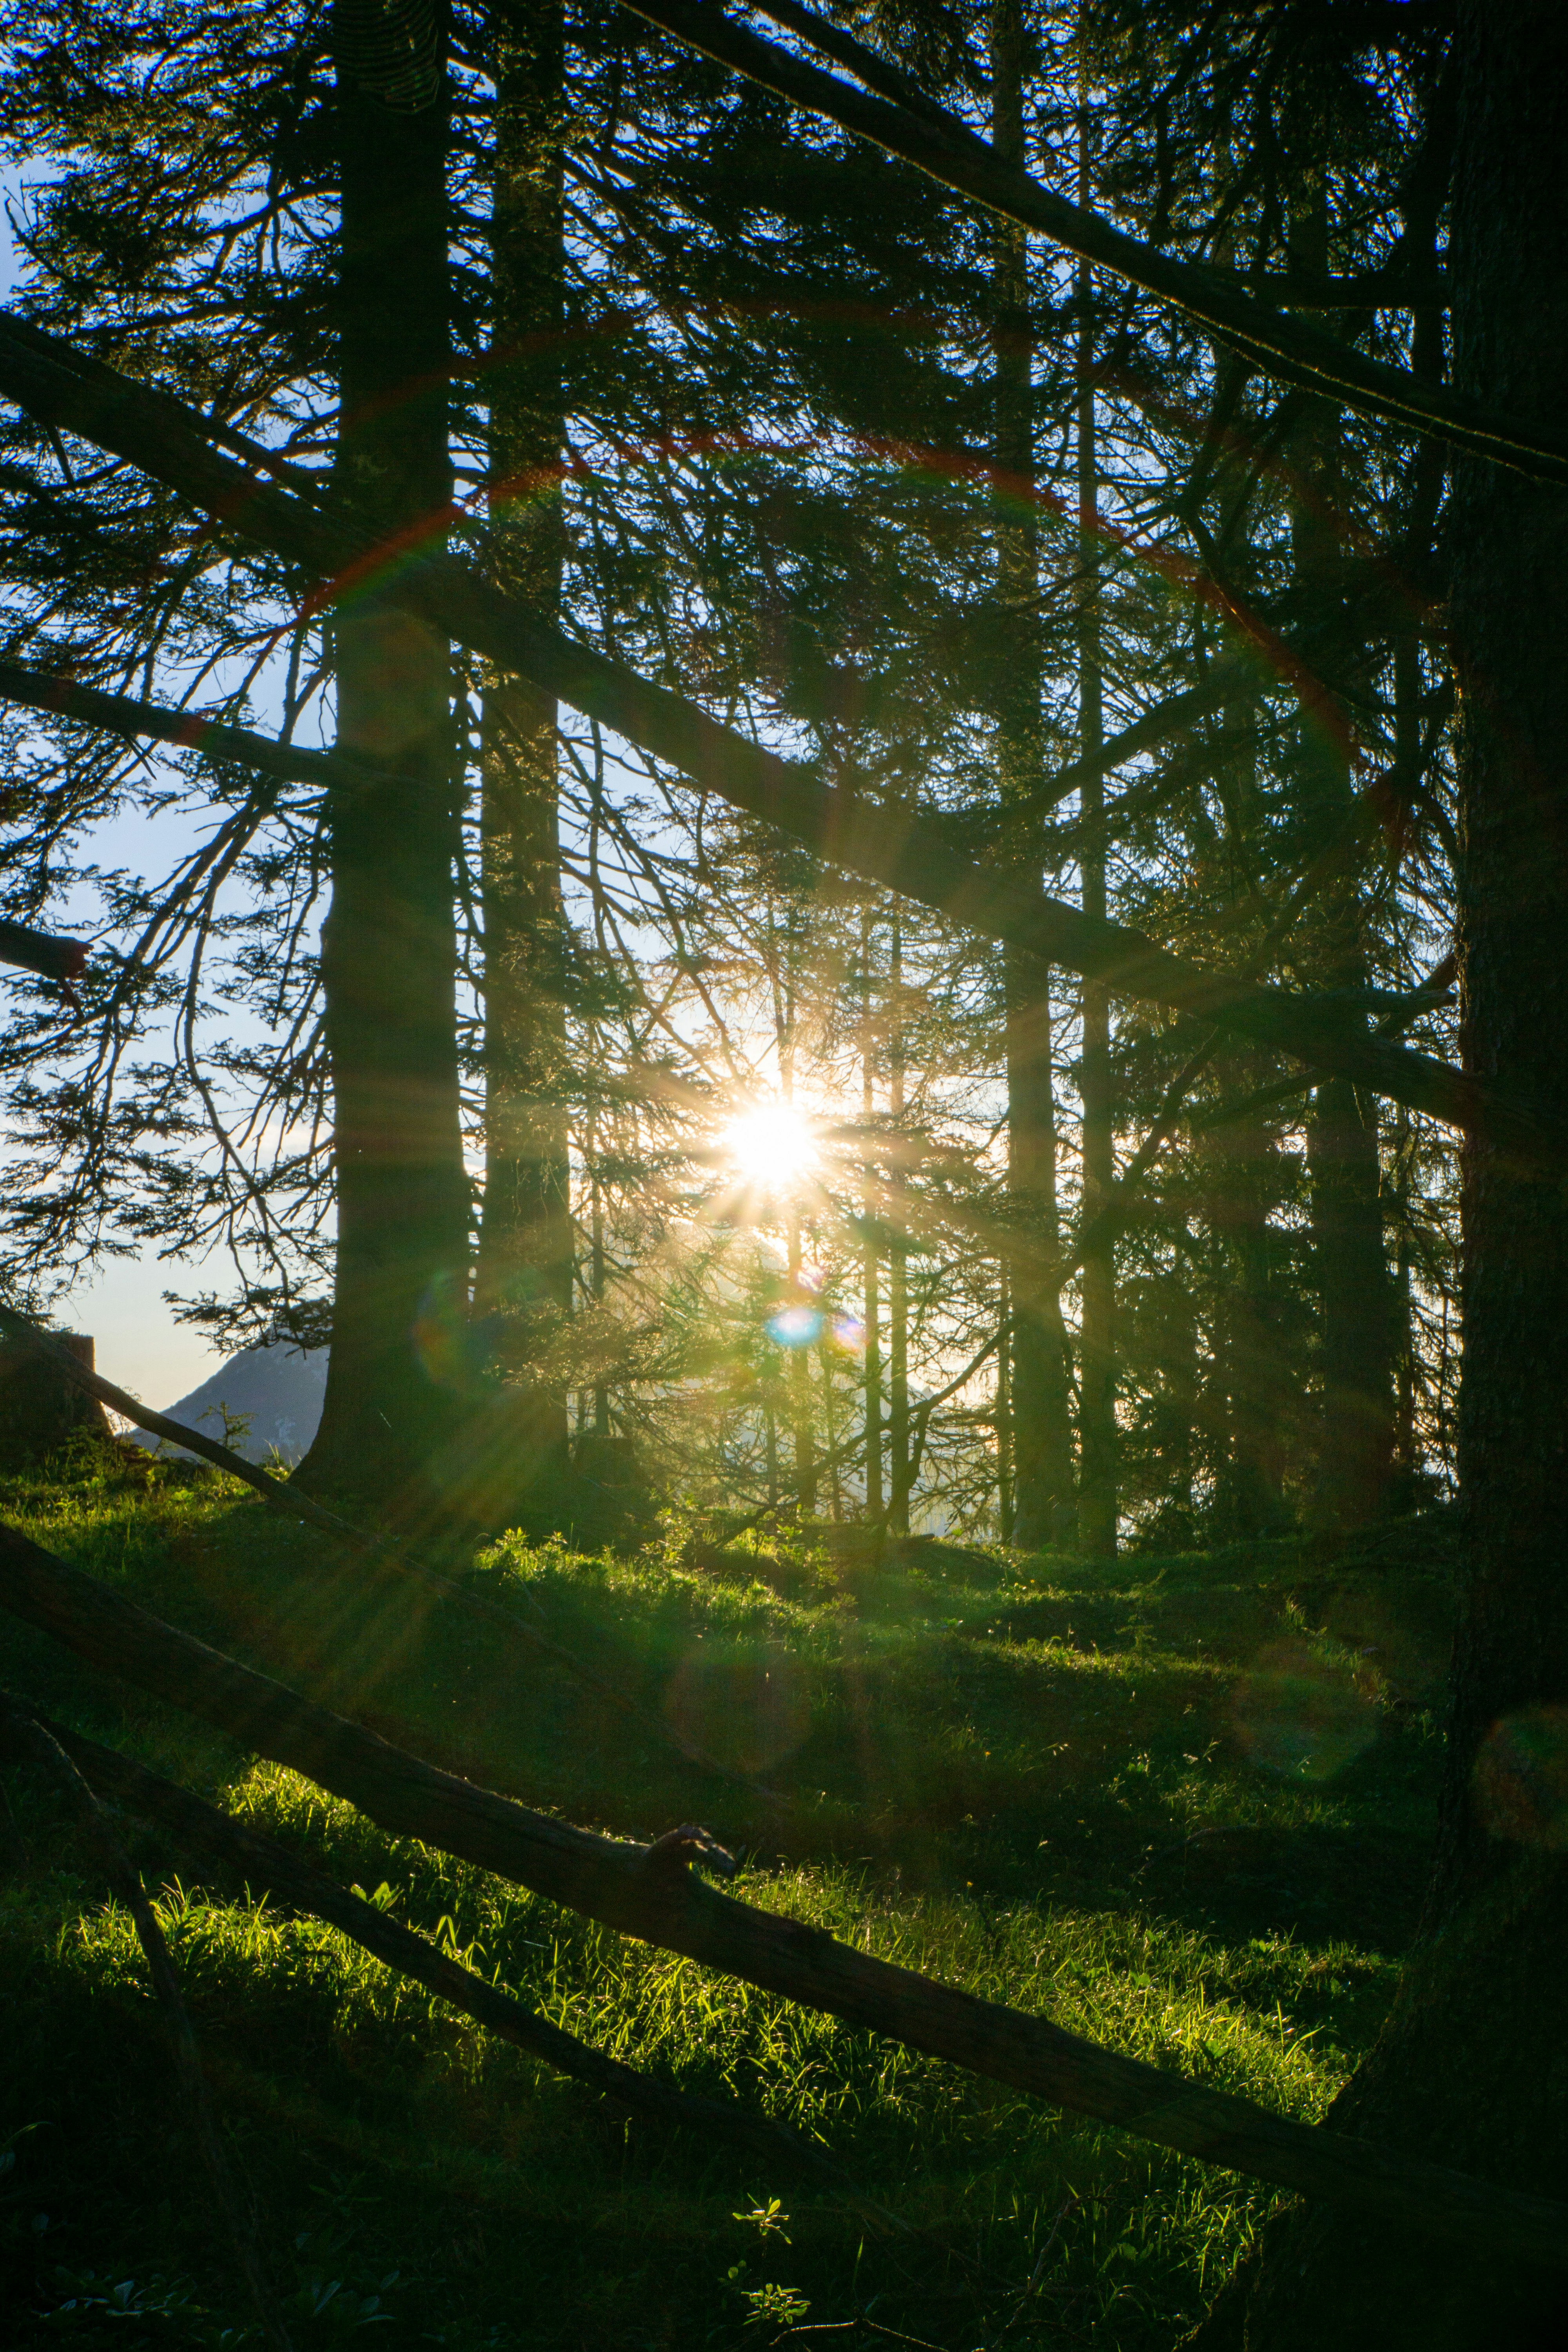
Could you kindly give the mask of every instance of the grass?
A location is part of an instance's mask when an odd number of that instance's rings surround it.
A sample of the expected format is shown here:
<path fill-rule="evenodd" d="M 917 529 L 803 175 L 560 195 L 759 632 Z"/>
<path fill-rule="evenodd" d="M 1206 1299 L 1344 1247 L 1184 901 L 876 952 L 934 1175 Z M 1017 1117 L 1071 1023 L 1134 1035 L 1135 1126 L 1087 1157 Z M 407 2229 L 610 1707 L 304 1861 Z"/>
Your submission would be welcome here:
<path fill-rule="evenodd" d="M 1322 2114 L 1384 2016 L 1419 1899 L 1432 1829 L 1447 1590 L 1442 1527 L 1416 1521 L 1336 1559 L 1299 1541 L 1100 1568 L 915 1545 L 876 1577 L 808 1549 L 714 1549 L 679 1528 L 631 1561 L 507 1541 L 466 1573 L 786 1801 L 772 1810 L 698 1774 L 577 1685 L 464 1612 L 349 1566 L 217 1477 L 136 1476 L 87 1460 L 0 1496 L 7 1517 L 153 1608 L 433 1756 L 586 1824 L 645 1834 L 700 1812 L 744 1860 L 743 1894 L 881 1953 L 1308 2120 Z M 198 1883 L 158 1838 L 124 1824 L 180 1960 L 193 2016 L 300 2347 L 366 2331 L 389 2348 L 755 2347 L 914 2340 L 949 2351 L 1061 2341 L 1126 2352 L 1175 2343 L 1269 2210 L 1271 2191 L 1068 2116 L 607 1932 L 421 1846 L 387 1838 L 345 1806 L 8 1626 L 6 1683 L 289 1841 L 583 2038 L 689 2089 L 733 2093 L 817 2136 L 908 2231 L 898 2235 L 752 2157 L 616 2118 L 320 1927 L 268 1906 L 265 1889 Z M 171 2089 L 131 1923 L 107 1901 L 50 1795 L 9 1773 L 13 1855 L 0 1894 L 0 2299 L 11 2342 L 194 2346 L 253 2342 Z"/>

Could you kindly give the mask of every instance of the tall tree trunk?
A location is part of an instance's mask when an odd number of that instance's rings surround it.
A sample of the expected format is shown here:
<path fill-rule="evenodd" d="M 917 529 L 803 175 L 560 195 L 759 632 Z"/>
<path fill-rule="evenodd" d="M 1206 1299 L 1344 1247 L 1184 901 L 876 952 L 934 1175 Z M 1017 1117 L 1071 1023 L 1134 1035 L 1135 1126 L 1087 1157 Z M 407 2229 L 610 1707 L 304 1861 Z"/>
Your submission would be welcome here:
<path fill-rule="evenodd" d="M 562 1467 L 568 1440 L 564 1386 L 529 1375 L 573 1308 L 574 1251 L 566 1103 L 565 941 L 558 836 L 555 700 L 521 679 L 489 673 L 484 682 L 481 846 L 485 961 L 486 1182 L 474 1308 L 489 1321 L 500 1360 L 520 1382 L 520 1425 L 510 1432 L 508 1477 L 520 1485 Z M 563 565 L 559 472 L 564 436 L 560 366 L 563 296 L 562 175 L 563 30 L 560 0 L 546 0 L 499 32 L 491 242 L 495 340 L 489 385 L 490 527 L 494 572 L 500 585 L 547 616 L 559 611 Z"/>
<path fill-rule="evenodd" d="M 598 1163 L 600 1135 L 597 1110 L 590 1109 L 585 1140 L 590 1205 L 588 1288 L 595 1308 L 603 1308 L 606 1290 L 607 1254 L 603 1184 Z M 608 1384 L 602 1376 L 595 1382 L 593 1433 L 597 1439 L 609 1439 L 612 1430 Z M 591 1048 L 596 1056 L 596 1042 Z"/>
<path fill-rule="evenodd" d="M 843 1488 L 840 1468 L 836 1458 L 837 1443 L 837 1396 L 835 1387 L 832 1349 L 825 1339 L 817 1349 L 822 1384 L 824 1451 L 828 1465 L 829 1507 L 832 1522 L 836 1527 L 843 1523 Z"/>
<path fill-rule="evenodd" d="M 1460 1425 L 1464 1572 L 1437 1866 L 1423 1940 L 1378 2046 L 1327 2120 L 1548 2198 L 1568 2198 L 1568 2117 L 1561 2054 L 1568 2043 L 1568 1864 L 1562 1793 L 1568 1747 L 1568 1237 L 1559 1181 L 1476 1139 L 1464 1157 L 1465 1356 Z M 1459 932 L 1467 1067 L 1557 1114 L 1568 1108 L 1568 955 L 1562 921 L 1563 843 L 1568 839 L 1568 496 L 1474 457 L 1455 459 L 1448 616 L 1461 690 Z M 1455 379 L 1462 392 L 1561 432 L 1568 425 L 1568 178 L 1562 171 L 1562 92 L 1568 84 L 1568 16 L 1551 0 L 1459 0 L 1457 28 L 1460 117 L 1451 240 Z M 1491 2351 L 1561 2341 L 1562 2276 L 1465 2254 L 1436 2239 L 1409 2240 L 1318 2209 L 1271 2224 L 1262 2251 L 1212 2316 L 1205 2343 L 1252 2352 Z"/>
<path fill-rule="evenodd" d="M 900 917 L 896 908 L 892 916 L 889 968 L 889 990 L 895 1020 L 889 1044 L 889 1107 L 894 1134 L 895 1150 L 889 1192 L 889 1530 L 897 1536 L 909 1532 L 910 1474 L 910 1453 L 908 1251 L 903 1202 L 902 1118 L 905 1108 L 905 1045 L 902 1031 L 902 932 Z"/>
<path fill-rule="evenodd" d="M 998 1534 L 1004 1546 L 1012 1543 L 1016 1520 L 1016 1496 L 1014 1465 L 1014 1421 L 1012 1401 L 1013 1334 L 1010 1329 L 1012 1301 L 1005 1261 L 999 1278 L 999 1310 L 1003 1329 L 997 1349 L 994 1397 L 994 1422 L 996 1436 Z"/>
<path fill-rule="evenodd" d="M 811 1346 L 804 1338 L 792 1346 L 790 1359 L 790 1398 L 796 1504 L 802 1521 L 816 1516 L 817 1479 L 814 1435 L 814 1411 L 810 1370 Z M 787 1239 L 789 1295 L 794 1307 L 805 1307 L 811 1296 L 803 1279 L 804 1257 L 798 1209 L 792 1205 L 788 1213 Z"/>
<path fill-rule="evenodd" d="M 1393 1468 L 1394 1304 L 1385 1252 L 1375 1102 L 1345 1080 L 1333 1080 L 1314 1089 L 1307 1127 L 1308 1167 L 1311 1188 L 1311 1230 L 1321 1311 L 1321 1446 L 1316 1486 L 1315 1514 L 1327 1526 L 1352 1528 L 1376 1518 L 1386 1501 Z"/>
<path fill-rule="evenodd" d="M 1118 1532 L 1118 1453 L 1116 1405 L 1114 1242 L 1110 1230 L 1085 1254 L 1080 1280 L 1081 1311 L 1079 1531 L 1081 1549 L 1090 1557 L 1114 1557 Z M 1084 759 L 1096 760 L 1104 747 L 1092 270 L 1081 264 L 1075 276 L 1079 313 L 1077 448 L 1080 585 L 1079 614 L 1079 751 Z M 1085 980 L 1081 992 L 1082 1216 L 1091 1222 L 1110 1199 L 1115 1174 L 1110 997 L 1102 983 Z M 1102 922 L 1107 915 L 1106 856 L 1097 825 L 1104 806 L 1103 780 L 1097 775 L 1079 795 L 1090 843 L 1081 862 L 1081 896 L 1084 913 Z M 1080 105 L 1079 123 L 1079 201 L 1087 207 L 1091 198 L 1089 110 Z"/>
<path fill-rule="evenodd" d="M 1420 1383 L 1420 1360 L 1415 1319 L 1408 1199 L 1403 1193 L 1398 1202 L 1399 1225 L 1396 1239 L 1394 1296 L 1398 1337 L 1397 1349 L 1394 1462 L 1395 1492 L 1402 1508 L 1412 1508 L 1419 1494 L 1420 1460 L 1416 1427 L 1416 1410 Z"/>
<path fill-rule="evenodd" d="M 1066 1334 L 1055 1267 L 1060 1254 L 1049 972 L 1035 960 L 1007 950 L 1004 958 L 1009 1223 L 1017 1238 L 1006 1270 L 1014 1318 L 1010 1349 L 1010 1498 L 1006 1538 L 1024 1550 L 1039 1550 L 1057 1539 L 1060 1516 L 1070 1505 L 1073 1483 L 1070 1395 Z M 1026 233 L 1012 224 L 994 225 L 996 540 L 998 599 L 1005 617 L 1006 661 L 997 705 L 998 781 L 1003 811 L 1037 792 L 1043 772 L 1042 659 L 1039 599 L 1039 539 L 1035 491 L 1033 342 L 1029 321 Z M 1023 99 L 1025 33 L 1020 0 L 994 0 L 992 15 L 992 133 L 998 154 L 1022 168 L 1025 158 Z M 1028 860 L 1032 844 L 1011 845 Z"/>
<path fill-rule="evenodd" d="M 1290 1374 L 1278 1326 L 1279 1310 L 1269 1218 L 1280 1193 L 1279 1158 L 1265 1114 L 1225 1125 L 1215 1137 L 1213 1174 L 1205 1191 L 1208 1217 L 1225 1250 L 1225 1286 L 1217 1305 L 1223 1381 L 1226 1462 L 1220 1499 L 1222 1523 L 1237 1535 L 1254 1536 L 1278 1531 L 1284 1518 L 1284 1417 Z M 1245 1093 L 1259 1084 L 1257 1063 L 1245 1058 L 1226 1063 L 1235 1092 Z"/>
<path fill-rule="evenodd" d="M 1321 1318 L 1321 1437 L 1315 1513 L 1326 1525 L 1352 1528 L 1374 1518 L 1384 1506 L 1392 1468 L 1394 1317 L 1383 1227 L 1376 1104 L 1346 1079 L 1332 1079 L 1314 1088 L 1307 1126 L 1313 1246 Z M 1335 625 L 1344 600 L 1339 415 L 1331 403 L 1308 402 L 1295 441 L 1296 482 L 1292 506 L 1292 553 L 1295 593 L 1302 622 L 1330 653 L 1325 667 L 1350 659 L 1349 649 L 1334 646 Z M 1302 715 L 1298 786 L 1313 834 L 1326 841 L 1350 814 L 1352 788 L 1343 705 L 1331 693 Z M 1325 894 L 1321 929 L 1321 984 L 1333 988 L 1363 987 L 1368 980 L 1364 915 L 1358 882 L 1346 878 Z M 1326 186 L 1321 174 L 1291 242 L 1297 260 L 1314 274 L 1328 273 Z"/>
<path fill-rule="evenodd" d="M 469 1244 L 468 1189 L 462 1154 L 456 1035 L 454 896 L 458 814 L 448 647 L 428 629 L 382 603 L 374 582 L 334 621 L 339 742 L 395 768 L 396 782 L 331 789 L 329 808 L 333 898 L 321 939 L 325 1026 L 333 1082 L 337 1242 L 332 1345 L 320 1430 L 300 1473 L 308 1483 L 395 1502 L 439 1479 L 436 1458 L 460 1415 Z M 441 541 L 451 485 L 447 442 L 447 108 L 437 16 L 423 0 L 338 0 L 332 14 L 342 176 L 341 246 L 337 298 L 341 409 L 338 480 L 361 516 L 384 535 L 401 565 Z"/>
<path fill-rule="evenodd" d="M 883 1422 L 879 1226 L 881 1205 L 870 1158 L 865 1160 L 862 1200 L 865 1221 L 863 1267 L 865 1345 L 864 1385 L 865 1499 L 867 1517 L 874 1526 L 880 1521 L 883 1508 Z M 863 1123 L 868 1138 L 876 1112 L 876 1062 L 871 1009 L 873 983 L 872 956 L 873 934 L 869 910 L 861 911 L 861 961 L 863 997 L 863 1024 L 861 1045 Z"/>

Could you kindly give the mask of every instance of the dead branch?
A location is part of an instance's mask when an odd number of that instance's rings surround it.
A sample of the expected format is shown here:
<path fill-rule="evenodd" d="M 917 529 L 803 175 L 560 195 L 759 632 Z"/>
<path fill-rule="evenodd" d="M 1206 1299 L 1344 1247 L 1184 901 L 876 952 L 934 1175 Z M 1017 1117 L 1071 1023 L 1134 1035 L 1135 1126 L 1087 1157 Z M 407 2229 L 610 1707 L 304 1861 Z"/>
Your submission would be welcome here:
<path fill-rule="evenodd" d="M 83 942 L 45 932 L 9 919 L 0 919 L 0 961 L 12 964 L 54 981 L 66 988 L 83 972 L 89 953 Z"/>
<path fill-rule="evenodd" d="M 694 2130 L 700 2137 L 737 2138 L 758 2153 L 785 2159 L 842 2192 L 885 2221 L 893 2220 L 863 2196 L 826 2151 L 795 2132 L 733 2102 L 685 2094 L 599 2053 L 532 2011 L 367 1900 L 353 1893 L 266 1834 L 248 1827 L 127 1757 L 59 1726 L 43 1722 L 43 1735 L 63 1753 L 80 1786 L 167 1830 L 183 1848 L 204 1861 L 239 1872 L 253 1892 L 331 1925 L 398 1974 L 411 1979 L 492 2033 L 623 2108 Z M 28 1746 L 27 1718 L 0 1692 L 0 1752 L 37 1760 L 36 1742 Z"/>
<path fill-rule="evenodd" d="M 504 1627 L 508 1634 L 550 1660 L 685 1760 L 769 1805 L 778 1801 L 773 1792 L 719 1761 L 538 1628 L 423 1563 L 389 1536 L 363 1529 L 209 1436 L 149 1408 L 72 1355 L 50 1334 L 11 1307 L 0 1302 L 0 1336 L 33 1348 L 87 1392 L 133 1424 L 195 1454 L 250 1486 L 274 1513 L 316 1528 L 367 1557 L 378 1570 L 404 1576 L 490 1624 Z"/>

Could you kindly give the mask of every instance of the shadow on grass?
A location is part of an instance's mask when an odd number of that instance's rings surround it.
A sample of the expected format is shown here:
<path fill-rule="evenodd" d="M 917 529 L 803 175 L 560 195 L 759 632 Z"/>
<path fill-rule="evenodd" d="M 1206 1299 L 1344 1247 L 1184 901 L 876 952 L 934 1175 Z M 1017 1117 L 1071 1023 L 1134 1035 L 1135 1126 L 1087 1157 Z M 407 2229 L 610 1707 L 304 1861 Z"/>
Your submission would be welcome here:
<path fill-rule="evenodd" d="M 46 1542 L 172 1618 L 438 1759 L 583 1822 L 640 1834 L 699 1812 L 749 1859 L 746 1894 L 900 1960 L 1302 2116 L 1320 2114 L 1380 2025 L 1423 1891 L 1438 1747 L 1430 1712 L 1447 1592 L 1443 1529 L 1421 1526 L 1337 1559 L 1290 1544 L 1114 1568 L 915 1548 L 872 1577 L 825 1558 L 708 1567 L 670 1545 L 628 1561 L 509 1541 L 471 1567 L 473 1583 L 780 1793 L 770 1806 L 702 1776 L 527 1646 L 409 1583 L 350 1564 L 215 1479 L 127 1486 L 14 1488 L 10 1510 Z M 732 2156 L 621 2124 L 309 1924 L 258 1908 L 241 1887 L 175 1888 L 164 1904 L 197 2021 L 306 2344 L 372 2325 L 388 2347 L 768 2345 L 791 2295 L 835 2326 L 857 2314 L 962 2352 L 998 2333 L 1139 2352 L 1172 2342 L 1245 2245 L 1269 2197 L 608 1934 L 374 1826 L 20 1633 L 7 1675 L 47 1706 L 231 1802 L 460 1950 L 574 2032 L 692 2088 L 737 2092 L 825 2138 L 922 2236 L 880 2242 L 835 2201 L 740 2171 Z M 0 1893 L 0 2000 L 14 2021 L 1 2063 L 15 2189 L 0 2218 L 11 2300 L 42 2343 L 59 2336 L 71 2278 L 131 2280 L 146 2310 L 93 2314 L 95 2289 L 74 2295 L 78 2341 L 216 2344 L 226 2309 L 126 1921 L 104 1906 L 64 1822 L 19 1780 L 14 1794 L 30 1865 Z M 180 1880 L 179 1858 L 144 1836 L 138 1855 L 153 1885 Z"/>

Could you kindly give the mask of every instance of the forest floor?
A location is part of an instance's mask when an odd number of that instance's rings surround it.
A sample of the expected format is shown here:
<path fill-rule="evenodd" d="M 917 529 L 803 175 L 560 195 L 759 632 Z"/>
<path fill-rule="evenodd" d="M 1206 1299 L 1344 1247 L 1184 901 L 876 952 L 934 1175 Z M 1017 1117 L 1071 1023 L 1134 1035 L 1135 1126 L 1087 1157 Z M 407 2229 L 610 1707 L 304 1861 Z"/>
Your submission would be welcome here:
<path fill-rule="evenodd" d="M 132 1474 L 89 1460 L 0 1495 L 8 1519 L 163 1615 L 434 1759 L 584 1824 L 640 1837 L 699 1815 L 745 1861 L 740 1892 L 884 1955 L 1311 2121 L 1380 2029 L 1418 1909 L 1431 1839 L 1450 1606 L 1449 1536 L 1439 1518 L 1407 1521 L 1342 1550 L 1299 1539 L 1109 1566 L 909 1545 L 875 1571 L 825 1551 L 701 1545 L 678 1527 L 633 1560 L 505 1542 L 465 1573 L 785 1801 L 772 1808 L 693 1769 L 492 1622 L 354 1567 L 217 1475 Z M 714 2347 L 1088 2345 L 1100 2352 L 1167 2352 L 1200 2312 L 1266 2215 L 1274 2194 L 636 1944 L 409 1842 L 5 1622 L 5 1685 L 282 1836 L 587 2041 L 689 2090 L 732 2093 L 815 2135 L 913 2234 L 879 2231 L 836 2195 L 731 2147 L 619 2118 L 319 1927 L 191 1870 L 159 1835 L 122 1826 L 163 1916 L 231 2143 L 249 2180 L 294 2340 L 302 2349 L 369 2326 L 384 2347 Z M 0 2309 L 6 2345 L 211 2346 L 258 2342 L 175 2105 L 139 1949 L 52 1796 L 14 1770 L 0 1828 Z"/>

